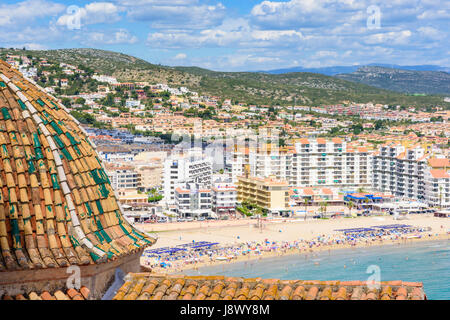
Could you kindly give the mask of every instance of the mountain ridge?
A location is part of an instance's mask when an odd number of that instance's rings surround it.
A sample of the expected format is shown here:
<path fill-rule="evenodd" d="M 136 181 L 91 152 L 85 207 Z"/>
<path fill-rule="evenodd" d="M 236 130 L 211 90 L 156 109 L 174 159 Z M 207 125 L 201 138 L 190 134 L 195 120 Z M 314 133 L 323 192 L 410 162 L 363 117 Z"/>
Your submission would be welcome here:
<path fill-rule="evenodd" d="M 393 64 L 372 63 L 365 65 L 338 66 L 321 67 L 315 68 L 309 68 L 300 66 L 262 71 L 257 71 L 262 73 L 277 74 L 289 73 L 294 72 L 307 72 L 318 73 L 326 75 L 333 76 L 344 73 L 351 73 L 362 67 L 370 66 L 377 67 L 382 67 L 398 69 L 406 70 L 421 71 L 439 71 L 450 72 L 450 67 L 446 67 L 434 65 L 407 65 L 405 66 Z"/>
<path fill-rule="evenodd" d="M 355 72 L 344 74 L 339 74 L 334 76 L 338 78 L 380 88 L 411 94 L 437 94 L 450 95 L 450 73 L 443 71 L 423 71 L 399 69 L 376 66 L 366 66 L 358 68 Z"/>
<path fill-rule="evenodd" d="M 146 81 L 150 83 L 165 83 L 171 86 L 184 86 L 201 94 L 215 95 L 251 104 L 275 104 L 286 105 L 295 102 L 299 104 L 310 105 L 333 104 L 353 101 L 363 103 L 370 102 L 394 105 L 418 106 L 443 105 L 450 108 L 450 103 L 444 102 L 444 98 L 440 96 L 415 97 L 359 83 L 315 73 L 308 73 L 304 72 L 274 75 L 254 72 L 220 72 L 194 67 L 172 67 L 157 65 L 144 60 L 121 53 L 103 50 L 85 48 L 81 49 L 63 49 L 43 51 L 0 49 L 0 54 L 12 53 L 28 55 L 44 58 L 58 63 L 63 62 L 76 65 L 85 65 L 98 73 L 114 76 L 120 81 Z"/>

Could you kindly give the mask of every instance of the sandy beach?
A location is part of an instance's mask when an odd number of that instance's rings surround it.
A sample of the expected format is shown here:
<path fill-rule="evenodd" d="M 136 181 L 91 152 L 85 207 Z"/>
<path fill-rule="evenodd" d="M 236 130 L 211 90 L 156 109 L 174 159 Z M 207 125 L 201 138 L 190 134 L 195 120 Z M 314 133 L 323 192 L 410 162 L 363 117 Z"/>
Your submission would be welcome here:
<path fill-rule="evenodd" d="M 202 227 L 192 228 L 191 222 L 166 224 L 168 230 L 164 230 L 164 223 L 159 226 L 160 231 L 156 233 L 159 238 L 156 244 L 152 248 L 170 247 L 195 241 L 204 241 L 217 242 L 222 246 L 234 246 L 248 242 L 264 242 L 267 238 L 269 241 L 282 242 L 307 241 L 315 239 L 319 236 L 332 237 L 342 234 L 335 229 L 362 228 L 392 224 L 405 224 L 422 228 L 429 228 L 430 230 L 421 234 L 421 238 L 406 237 L 393 240 L 387 239 L 351 244 L 333 244 L 299 250 L 298 248 L 292 249 L 288 248 L 254 255 L 239 256 L 229 261 L 207 261 L 170 268 L 154 268 L 153 272 L 168 273 L 181 272 L 188 269 L 247 260 L 261 259 L 292 254 L 310 253 L 316 251 L 341 249 L 355 247 L 368 247 L 393 244 L 398 245 L 420 241 L 441 240 L 450 239 L 450 220 L 445 218 L 437 218 L 430 215 L 410 215 L 408 220 L 395 220 L 390 216 L 327 219 L 323 220 L 311 220 L 275 219 L 265 221 L 261 229 L 257 227 L 258 220 L 252 219 L 244 219 L 236 221 L 220 221 L 196 222 Z M 136 227 L 147 232 L 148 225 L 142 224 Z"/>

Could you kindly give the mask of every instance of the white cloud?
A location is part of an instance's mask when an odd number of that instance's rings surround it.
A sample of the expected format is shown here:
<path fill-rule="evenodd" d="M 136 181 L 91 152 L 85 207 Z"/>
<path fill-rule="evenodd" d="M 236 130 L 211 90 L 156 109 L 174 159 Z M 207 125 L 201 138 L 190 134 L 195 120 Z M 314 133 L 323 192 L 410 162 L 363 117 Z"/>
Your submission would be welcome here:
<path fill-rule="evenodd" d="M 176 60 L 183 60 L 187 58 L 187 55 L 184 53 L 180 53 L 178 54 L 173 58 Z"/>
<path fill-rule="evenodd" d="M 446 19 L 450 19 L 450 10 L 446 9 L 440 9 L 436 10 L 427 10 L 418 15 L 418 19 L 423 20 L 429 20 Z"/>
<path fill-rule="evenodd" d="M 181 3 L 177 1 L 168 1 L 168 3 L 154 2 L 140 1 L 140 5 L 134 5 L 127 8 L 127 17 L 132 20 L 139 21 L 149 22 L 152 27 L 158 29 L 178 29 L 182 30 L 191 29 L 202 29 L 214 26 L 219 25 L 226 15 L 226 8 L 221 2 L 214 5 L 210 5 L 192 4 L 193 1 Z"/>
<path fill-rule="evenodd" d="M 412 34 L 413 33 L 409 30 L 401 30 L 403 31 L 395 32 L 395 31 L 383 33 L 372 34 L 365 38 L 364 42 L 367 44 L 379 44 L 398 45 L 407 44 L 409 41 Z"/>
<path fill-rule="evenodd" d="M 310 27 L 315 27 L 327 25 L 328 27 L 342 23 L 350 19 L 357 20 L 361 20 L 361 15 L 359 12 L 367 8 L 364 3 L 366 1 L 338 0 L 292 0 L 283 2 L 264 1 L 254 6 L 251 11 L 252 20 L 261 27 L 272 28 L 287 28 Z"/>
<path fill-rule="evenodd" d="M 439 30 L 432 27 L 426 26 L 425 27 L 421 27 L 417 29 L 418 32 L 426 37 L 431 39 L 433 40 L 437 40 L 441 39 L 444 34 L 444 32 L 439 31 Z"/>
<path fill-rule="evenodd" d="M 133 44 L 138 42 L 138 38 L 130 33 L 130 32 L 124 29 L 121 29 L 117 31 L 99 32 L 89 32 L 78 37 L 83 43 L 92 44 L 105 44 L 109 45 L 114 44 Z"/>
<path fill-rule="evenodd" d="M 43 0 L 29 0 L 21 2 L 14 4 L 6 4 L 0 5 L 0 26 L 10 26 L 14 27 L 23 22 L 29 23 L 33 21 L 37 18 L 41 18 L 54 16 L 60 13 L 64 10 L 65 6 L 64 5 Z"/>
<path fill-rule="evenodd" d="M 24 47 L 28 50 L 46 50 L 49 48 L 45 45 L 44 45 L 38 43 L 26 43 L 22 46 L 17 46 L 20 47 Z"/>
<path fill-rule="evenodd" d="M 221 25 L 214 28 L 203 30 L 199 32 L 175 31 L 161 32 L 156 32 L 148 34 L 148 44 L 169 48 L 194 47 L 224 47 L 228 46 L 247 47 L 284 47 L 294 45 L 305 39 L 302 33 L 296 30 L 264 30 L 252 29 L 247 20 L 242 18 L 237 19 L 225 19 Z"/>
<path fill-rule="evenodd" d="M 42 27 L 34 27 L 26 26 L 19 30 L 9 30 L 9 32 L 0 32 L 0 43 L 20 44 L 21 45 L 24 43 L 45 43 L 46 45 L 50 42 L 59 40 L 64 39 L 64 34 L 58 30 L 54 28 Z"/>
<path fill-rule="evenodd" d="M 79 22 L 81 26 L 90 24 L 109 23 L 114 23 L 120 21 L 121 18 L 119 14 L 122 10 L 121 8 L 111 3 L 107 2 L 95 2 L 86 5 L 86 6 L 77 10 L 73 12 L 67 13 L 63 15 L 57 20 L 56 24 L 60 26 L 72 26 L 75 22 Z"/>

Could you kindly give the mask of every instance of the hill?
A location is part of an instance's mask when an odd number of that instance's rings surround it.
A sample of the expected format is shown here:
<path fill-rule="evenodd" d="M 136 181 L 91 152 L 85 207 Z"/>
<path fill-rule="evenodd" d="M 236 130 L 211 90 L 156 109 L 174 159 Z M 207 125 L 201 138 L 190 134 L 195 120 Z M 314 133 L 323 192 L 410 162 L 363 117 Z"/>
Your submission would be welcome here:
<path fill-rule="evenodd" d="M 295 67 L 280 69 L 271 70 L 265 71 L 261 71 L 262 73 L 275 74 L 281 74 L 295 72 L 305 72 L 318 73 L 331 76 L 342 74 L 352 73 L 365 66 L 358 65 L 354 65 L 352 66 L 333 66 L 317 68 L 307 68 L 299 66 Z M 373 63 L 366 66 L 373 66 L 390 68 L 407 70 L 424 71 L 439 71 L 450 72 L 450 68 L 443 67 L 434 65 L 426 65 L 404 66 L 389 64 L 385 64 Z"/>
<path fill-rule="evenodd" d="M 394 105 L 417 106 L 424 107 L 432 105 L 444 105 L 450 108 L 450 103 L 444 102 L 443 96 L 414 96 L 403 94 L 320 74 L 302 72 L 283 74 L 271 74 L 252 72 L 217 72 L 196 67 L 170 67 L 152 64 L 144 60 L 120 53 L 94 49 L 67 49 L 40 51 L 0 49 L 0 54 L 9 53 L 27 55 L 44 58 L 56 63 L 62 62 L 86 67 L 97 73 L 115 76 L 120 81 L 146 81 L 150 83 L 166 83 L 172 87 L 184 86 L 201 94 L 209 94 L 244 102 L 251 104 L 278 104 L 285 105 L 294 103 L 309 105 L 332 104 L 348 101 L 359 102 L 373 102 Z"/>
<path fill-rule="evenodd" d="M 396 69 L 392 68 L 373 66 L 368 66 L 366 67 L 362 67 L 351 73 L 335 75 L 337 78 L 354 82 L 361 83 L 379 88 L 412 94 L 418 93 L 421 94 L 441 94 L 450 95 L 450 73 L 439 71 L 423 71 Z"/>

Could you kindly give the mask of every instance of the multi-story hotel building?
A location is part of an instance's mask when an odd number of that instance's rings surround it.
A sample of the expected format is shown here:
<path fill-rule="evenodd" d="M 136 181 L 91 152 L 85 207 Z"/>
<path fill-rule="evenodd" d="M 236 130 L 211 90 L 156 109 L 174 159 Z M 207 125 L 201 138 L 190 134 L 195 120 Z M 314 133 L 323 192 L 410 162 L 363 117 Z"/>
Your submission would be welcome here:
<path fill-rule="evenodd" d="M 139 185 L 139 176 L 132 166 L 128 166 L 120 165 L 120 166 L 109 164 L 105 164 L 106 172 L 110 180 L 112 186 L 115 190 L 122 189 L 136 189 Z"/>
<path fill-rule="evenodd" d="M 187 154 L 187 155 L 172 156 L 164 161 L 163 181 L 162 182 L 164 194 L 164 199 L 167 204 L 173 204 L 175 200 L 175 191 L 176 187 L 182 184 L 195 182 L 209 188 L 211 187 L 212 163 L 212 159 L 198 155 Z"/>
<path fill-rule="evenodd" d="M 223 215 L 234 215 L 236 212 L 237 194 L 237 190 L 235 184 L 223 183 L 219 183 L 214 185 L 212 189 L 212 209 L 218 216 Z"/>
<path fill-rule="evenodd" d="M 153 188 L 161 186 L 162 177 L 163 169 L 163 163 L 157 163 L 153 164 L 149 163 L 151 164 L 138 166 L 136 169 L 138 176 L 139 185 L 138 188 L 144 191 L 148 191 Z"/>
<path fill-rule="evenodd" d="M 397 196 L 424 201 L 432 206 L 450 207 L 450 160 L 441 156 L 434 156 L 428 151 L 426 146 L 416 145 L 409 147 L 399 142 L 392 142 L 381 146 L 377 153 L 373 156 L 373 188 L 382 191 L 388 191 Z"/>
<path fill-rule="evenodd" d="M 245 201 L 247 202 L 256 204 L 272 213 L 279 214 L 289 211 L 289 186 L 286 181 L 276 180 L 272 178 L 261 178 L 249 176 L 239 176 L 237 186 L 237 200 L 240 204 Z"/>
<path fill-rule="evenodd" d="M 248 166 L 250 175 L 258 177 L 265 177 L 274 176 L 278 179 L 286 180 L 290 186 L 307 187 L 331 187 L 352 188 L 367 187 L 371 186 L 371 155 L 366 147 L 349 147 L 346 142 L 339 138 L 328 140 L 322 138 L 312 139 L 303 138 L 298 140 L 291 149 L 262 150 L 247 148 L 236 149 L 233 155 L 232 169 L 233 181 L 237 181 L 238 176 L 243 175 L 246 166 Z"/>
<path fill-rule="evenodd" d="M 207 188 L 195 183 L 186 183 L 186 184 L 177 186 L 175 190 L 175 197 L 174 195 L 176 211 L 180 217 L 186 218 L 187 217 L 195 217 L 208 216 L 212 213 L 211 209 L 212 205 L 212 194 L 211 189 Z"/>
<path fill-rule="evenodd" d="M 446 208 L 450 208 L 450 177 L 449 170 L 437 169 L 430 169 L 425 172 L 425 201 L 430 205 L 437 207 Z"/>
<path fill-rule="evenodd" d="M 374 189 L 382 191 L 388 191 L 397 196 L 421 200 L 425 200 L 425 188 L 424 173 L 427 164 L 426 159 L 425 149 L 418 145 L 408 148 L 399 142 L 393 142 L 382 145 L 374 156 L 372 169 L 373 173 L 372 185 Z"/>

